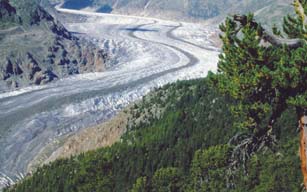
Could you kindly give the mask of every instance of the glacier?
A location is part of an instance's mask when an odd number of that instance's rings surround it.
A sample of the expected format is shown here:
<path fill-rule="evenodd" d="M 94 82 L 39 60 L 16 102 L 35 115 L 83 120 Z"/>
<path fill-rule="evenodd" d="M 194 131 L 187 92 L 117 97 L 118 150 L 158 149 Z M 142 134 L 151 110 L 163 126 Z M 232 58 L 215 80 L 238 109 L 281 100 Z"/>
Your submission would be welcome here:
<path fill-rule="evenodd" d="M 64 137 L 87 127 L 99 124 L 109 119 L 132 102 L 136 101 L 155 88 L 179 80 L 185 80 L 205 77 L 209 71 L 216 71 L 219 52 L 210 39 L 211 34 L 217 33 L 216 26 L 170 21 L 152 18 L 97 13 L 57 8 L 62 14 L 79 15 L 87 19 L 64 23 L 67 29 L 93 42 L 107 51 L 112 58 L 105 72 L 75 75 L 46 85 L 29 87 L 0 94 L 0 187 L 12 183 L 27 174 L 27 166 L 43 147 Z"/>

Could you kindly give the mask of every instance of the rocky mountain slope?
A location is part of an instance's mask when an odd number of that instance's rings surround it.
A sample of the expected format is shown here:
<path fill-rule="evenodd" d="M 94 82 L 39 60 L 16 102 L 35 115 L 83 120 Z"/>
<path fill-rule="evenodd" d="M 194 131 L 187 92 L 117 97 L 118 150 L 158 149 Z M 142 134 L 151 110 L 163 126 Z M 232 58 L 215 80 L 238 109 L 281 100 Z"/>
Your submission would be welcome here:
<path fill-rule="evenodd" d="M 50 0 L 51 2 L 56 3 L 62 2 L 63 3 L 62 7 L 73 9 L 86 9 L 99 12 L 110 13 L 108 12 L 116 13 L 159 17 L 170 19 L 207 19 L 214 18 L 218 21 L 224 18 L 227 14 L 253 12 L 259 11 L 259 17 L 268 19 L 269 14 L 273 17 L 277 15 L 283 15 L 288 13 L 291 9 L 290 3 L 293 1 L 289 0 L 218 0 L 214 1 L 206 0 L 195 0 L 191 1 L 187 0 L 61 0 Z"/>
<path fill-rule="evenodd" d="M 93 44 L 81 39 L 76 38 L 69 32 L 56 20 L 35 1 L 31 0 L 22 1 L 16 0 L 1 0 L 0 3 L 0 92 L 14 88 L 32 85 L 39 85 L 47 83 L 53 80 L 68 76 L 68 75 L 89 72 L 100 71 L 104 70 L 107 57 L 103 50 L 99 49 Z"/>

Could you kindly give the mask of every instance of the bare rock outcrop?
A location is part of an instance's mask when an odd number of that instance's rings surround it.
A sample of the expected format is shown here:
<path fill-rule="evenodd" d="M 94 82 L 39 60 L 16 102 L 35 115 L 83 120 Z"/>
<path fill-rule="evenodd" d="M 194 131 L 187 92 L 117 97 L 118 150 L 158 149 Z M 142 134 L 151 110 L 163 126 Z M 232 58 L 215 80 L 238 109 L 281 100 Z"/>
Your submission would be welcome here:
<path fill-rule="evenodd" d="M 0 77 L 0 81 L 5 81 L 1 83 L 0 92 L 20 87 L 31 85 L 39 85 L 47 83 L 60 78 L 66 77 L 70 75 L 91 72 L 100 72 L 105 70 L 105 64 L 108 58 L 107 54 L 101 49 L 94 44 L 86 40 L 75 37 L 58 21 L 33 0 L 18 1 L 16 0 L 0 0 Z"/>

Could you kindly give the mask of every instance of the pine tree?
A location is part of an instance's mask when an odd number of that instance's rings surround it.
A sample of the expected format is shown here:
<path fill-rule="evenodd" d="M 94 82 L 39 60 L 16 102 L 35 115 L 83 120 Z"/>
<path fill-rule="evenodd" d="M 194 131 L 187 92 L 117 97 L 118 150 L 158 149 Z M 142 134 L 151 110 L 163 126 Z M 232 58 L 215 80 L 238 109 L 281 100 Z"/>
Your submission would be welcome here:
<path fill-rule="evenodd" d="M 286 109 L 292 106 L 296 108 L 299 125 L 301 133 L 300 153 L 301 157 L 301 166 L 304 177 L 304 185 L 307 187 L 306 151 L 307 143 L 307 46 L 306 42 L 307 36 L 307 0 L 295 0 L 293 4 L 296 12 L 295 16 L 288 16 L 284 18 L 283 30 L 279 31 L 275 26 L 273 29 L 274 35 L 267 31 L 258 23 L 254 19 L 253 14 L 245 15 L 236 15 L 226 19 L 225 23 L 220 26 L 222 33 L 221 38 L 223 42 L 223 49 L 218 66 L 218 74 L 212 75 L 211 79 L 221 92 L 235 98 L 238 102 L 233 108 L 233 112 L 242 120 L 236 125 L 246 131 L 248 136 L 242 137 L 233 153 L 233 165 L 244 162 L 254 153 L 266 147 L 274 148 L 275 140 L 273 127 L 276 121 Z M 241 158 L 234 158 L 239 154 Z"/>

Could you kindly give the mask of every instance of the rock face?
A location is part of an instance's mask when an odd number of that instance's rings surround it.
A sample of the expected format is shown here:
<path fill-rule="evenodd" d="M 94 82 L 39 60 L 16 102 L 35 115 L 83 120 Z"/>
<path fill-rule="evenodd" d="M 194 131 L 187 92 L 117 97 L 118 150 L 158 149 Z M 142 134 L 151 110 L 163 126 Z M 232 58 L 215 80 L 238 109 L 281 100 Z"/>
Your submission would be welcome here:
<path fill-rule="evenodd" d="M 69 32 L 36 2 L 31 0 L 26 0 L 22 1 L 18 0 L 0 0 L 0 92 L 14 88 L 32 85 L 40 85 L 69 75 L 89 72 L 104 71 L 107 57 L 104 51 L 100 49 L 95 45 L 87 41 L 75 37 Z"/>
<path fill-rule="evenodd" d="M 16 13 L 16 9 L 10 5 L 8 1 L 6 1 L 2 0 L 0 3 L 0 16 L 1 18 L 5 18 L 7 19 L 15 15 Z"/>

